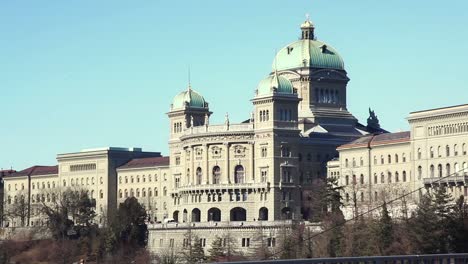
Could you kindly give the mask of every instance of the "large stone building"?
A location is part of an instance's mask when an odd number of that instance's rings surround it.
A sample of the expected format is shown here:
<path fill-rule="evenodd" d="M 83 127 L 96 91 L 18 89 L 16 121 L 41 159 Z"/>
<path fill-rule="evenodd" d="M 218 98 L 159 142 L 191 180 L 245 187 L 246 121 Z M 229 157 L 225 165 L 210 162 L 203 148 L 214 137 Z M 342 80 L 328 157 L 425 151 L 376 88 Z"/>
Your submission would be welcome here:
<path fill-rule="evenodd" d="M 342 59 L 335 49 L 316 38 L 314 25 L 307 19 L 301 26 L 300 39 L 285 46 L 275 55 L 271 71 L 258 85 L 251 101 L 252 115 L 243 122 L 234 124 L 227 115 L 223 124 L 211 124 L 209 120 L 212 113 L 205 98 L 189 86 L 174 97 L 167 114 L 169 121 L 169 154 L 163 158 L 159 153 L 143 152 L 139 149 L 106 148 L 58 155 L 58 166 L 35 166 L 5 177 L 5 197 L 8 207 L 23 196 L 33 212 L 38 201 L 49 201 L 47 189 L 77 188 L 87 190 L 96 201 L 97 223 L 105 224 L 105 216 L 127 197 L 135 197 L 147 208 L 150 231 L 148 247 L 157 252 L 170 248 L 181 248 L 184 244 L 184 233 L 191 230 L 203 240 L 203 245 L 209 247 L 213 239 L 229 232 L 236 238 L 239 246 L 249 248 L 260 230 L 273 248 L 280 229 L 296 220 L 308 219 L 313 213 L 307 204 L 314 181 L 327 177 L 327 161 L 330 176 L 338 176 L 346 188 L 347 201 L 353 200 L 371 201 L 384 195 L 380 188 L 382 179 L 405 191 L 432 184 L 431 180 L 422 180 L 422 175 L 431 168 L 425 152 L 431 146 L 444 149 L 448 143 L 438 143 L 450 135 L 440 133 L 454 128 L 440 128 L 463 120 L 466 106 L 412 113 L 409 119 L 413 133 L 385 133 L 373 112 L 366 125 L 362 125 L 347 109 L 347 86 L 349 79 Z M 42 216 L 31 213 L 25 224 L 13 217 L 6 222 L 11 226 L 45 224 Z M 449 150 L 454 153 L 454 146 L 459 149 L 453 160 L 464 154 L 463 134 L 451 135 Z M 450 164 L 453 170 L 465 163 L 440 159 L 434 166 Z M 437 112 L 441 119 L 428 120 Z"/>
<path fill-rule="evenodd" d="M 346 207 L 346 217 L 350 218 L 358 212 L 362 212 L 383 202 L 392 200 L 405 194 L 409 194 L 405 200 L 399 200 L 391 204 L 395 214 L 400 214 L 414 206 L 425 191 L 430 191 L 433 186 L 445 185 L 452 196 L 468 195 L 468 156 L 467 152 L 468 138 L 468 104 L 409 113 L 408 119 L 411 131 L 364 136 L 347 144 L 338 147 L 339 158 L 328 162 L 328 176 L 338 178 L 340 185 L 344 186 L 344 195 Z M 405 201 L 407 206 L 402 206 L 402 201 Z"/>

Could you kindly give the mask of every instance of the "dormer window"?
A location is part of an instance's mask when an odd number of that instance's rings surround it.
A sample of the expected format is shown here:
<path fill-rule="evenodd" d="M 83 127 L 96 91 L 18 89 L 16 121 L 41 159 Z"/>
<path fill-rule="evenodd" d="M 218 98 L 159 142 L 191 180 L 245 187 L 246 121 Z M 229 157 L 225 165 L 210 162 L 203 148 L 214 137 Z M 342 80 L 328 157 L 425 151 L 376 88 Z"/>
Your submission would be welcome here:
<path fill-rule="evenodd" d="M 287 52 L 288 56 L 293 50 L 293 47 L 287 47 Z"/>

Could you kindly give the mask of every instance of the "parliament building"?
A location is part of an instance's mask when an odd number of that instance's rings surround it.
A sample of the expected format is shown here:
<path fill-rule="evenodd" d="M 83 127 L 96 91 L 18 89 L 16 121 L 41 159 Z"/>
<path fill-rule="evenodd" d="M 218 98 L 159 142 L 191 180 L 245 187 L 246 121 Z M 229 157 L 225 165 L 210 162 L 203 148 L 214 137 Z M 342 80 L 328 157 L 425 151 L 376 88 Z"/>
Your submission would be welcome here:
<path fill-rule="evenodd" d="M 410 113 L 411 132 L 389 133 L 380 127 L 377 117 L 371 112 L 366 124 L 361 124 L 347 109 L 347 85 L 350 80 L 344 66 L 343 59 L 333 47 L 317 38 L 314 24 L 307 19 L 300 26 L 300 38 L 279 50 L 273 60 L 271 70 L 255 89 L 255 96 L 243 106 L 252 108 L 252 114 L 240 123 L 231 122 L 227 114 L 222 124 L 211 124 L 210 105 L 194 86 L 182 87 L 168 107 L 169 154 L 163 157 L 159 152 L 146 152 L 137 148 L 102 148 L 58 155 L 56 166 L 36 166 L 4 176 L 4 193 L 5 209 L 24 198 L 31 207 L 26 223 L 20 223 L 18 219 L 4 219 L 3 226 L 13 227 L 24 225 L 32 227 L 46 225 L 45 219 L 37 209 L 42 201 L 49 202 L 48 190 L 67 188 L 86 189 L 96 201 L 97 223 L 105 224 L 107 215 L 128 197 L 136 197 L 147 209 L 150 233 L 148 247 L 156 252 L 182 246 L 185 232 L 191 228 L 208 248 L 214 237 L 221 237 L 224 232 L 232 232 L 238 240 L 239 247 L 252 247 L 254 233 L 263 230 L 268 239 L 269 246 L 274 247 L 278 229 L 288 223 L 309 219 L 313 213 L 309 205 L 314 181 L 335 176 L 344 187 L 347 208 L 356 200 L 372 203 L 384 197 L 384 189 L 391 185 L 402 192 L 434 184 L 433 179 L 466 167 L 466 154 L 468 105 Z M 466 193 L 465 179 L 457 176 L 445 182 L 457 192 Z M 307 223 L 309 228 L 316 229 L 317 225 Z"/>

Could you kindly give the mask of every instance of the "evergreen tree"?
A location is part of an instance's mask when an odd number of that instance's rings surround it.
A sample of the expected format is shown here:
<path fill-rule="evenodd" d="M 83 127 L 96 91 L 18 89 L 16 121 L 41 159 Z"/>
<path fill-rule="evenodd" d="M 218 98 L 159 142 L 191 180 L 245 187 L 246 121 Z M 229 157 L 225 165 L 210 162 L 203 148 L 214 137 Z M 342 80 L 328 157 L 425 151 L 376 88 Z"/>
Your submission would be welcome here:
<path fill-rule="evenodd" d="M 450 215 L 449 220 L 449 231 L 448 229 L 449 237 L 449 246 L 452 252 L 459 253 L 463 253 L 468 252 L 468 207 L 466 203 L 463 194 L 457 200 Z"/>
<path fill-rule="evenodd" d="M 186 262 L 190 264 L 199 263 L 203 262 L 206 258 L 204 252 L 201 241 L 200 240 L 197 236 L 193 234 L 191 229 L 189 228 L 185 234 L 184 235 L 184 249 L 182 253 L 183 257 Z"/>
<path fill-rule="evenodd" d="M 449 234 L 450 222 L 449 217 L 451 212 L 453 199 L 449 193 L 448 195 L 446 188 L 443 186 L 439 186 L 435 191 L 432 201 L 434 205 L 435 212 L 437 216 L 437 220 L 438 224 L 437 225 L 438 229 L 437 231 L 438 237 L 437 241 L 439 242 L 438 251 L 440 253 L 447 253 L 449 248 Z"/>
<path fill-rule="evenodd" d="M 393 223 L 388 211 L 386 202 L 384 202 L 382 206 L 382 209 L 381 216 L 378 222 L 377 221 L 377 225 L 376 232 L 377 230 L 376 238 L 379 248 L 380 254 L 384 255 L 386 251 L 388 251 L 389 248 L 393 242 L 394 239 L 393 234 Z"/>
<path fill-rule="evenodd" d="M 439 244 L 438 240 L 440 237 L 440 230 L 438 226 L 439 223 L 435 208 L 432 202 L 430 195 L 426 194 L 421 199 L 415 211 L 415 216 L 408 222 L 409 230 L 411 234 L 411 238 L 413 246 L 418 254 L 434 254 L 439 252 Z"/>
<path fill-rule="evenodd" d="M 219 262 L 225 260 L 226 256 L 225 252 L 225 248 L 223 246 L 223 241 L 221 237 L 216 236 L 214 240 L 212 242 L 211 247 L 208 252 L 209 252 L 209 260 L 212 262 Z"/>

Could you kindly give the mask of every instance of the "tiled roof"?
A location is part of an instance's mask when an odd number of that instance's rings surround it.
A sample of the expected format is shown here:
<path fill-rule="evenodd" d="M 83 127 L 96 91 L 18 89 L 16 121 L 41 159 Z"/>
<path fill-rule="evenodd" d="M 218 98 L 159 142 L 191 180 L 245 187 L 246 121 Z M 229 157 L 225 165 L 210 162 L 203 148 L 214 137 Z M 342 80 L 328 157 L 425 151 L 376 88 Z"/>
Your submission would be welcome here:
<path fill-rule="evenodd" d="M 119 167 L 118 169 L 142 168 L 151 167 L 168 166 L 169 164 L 169 157 L 151 157 L 149 158 L 139 158 L 130 160 L 129 162 Z"/>
<path fill-rule="evenodd" d="M 342 145 L 337 148 L 338 150 L 343 149 L 363 147 L 369 147 L 395 143 L 406 142 L 410 142 L 410 134 L 409 130 L 404 132 L 390 133 L 386 133 L 375 135 L 365 136 L 357 139 L 347 144 Z"/>
<path fill-rule="evenodd" d="M 408 131 L 404 131 L 406 132 L 388 133 L 376 135 L 373 139 L 371 143 L 371 146 L 382 145 L 391 143 L 408 142 L 410 141 L 410 132 Z"/>
<path fill-rule="evenodd" d="M 11 174 L 10 177 L 27 176 L 47 175 L 59 174 L 58 173 L 58 165 L 54 166 L 33 166 L 31 167 L 15 173 Z"/>
<path fill-rule="evenodd" d="M 16 172 L 15 170 L 9 169 L 7 170 L 0 170 L 0 177 L 3 177 L 8 176 Z"/>

